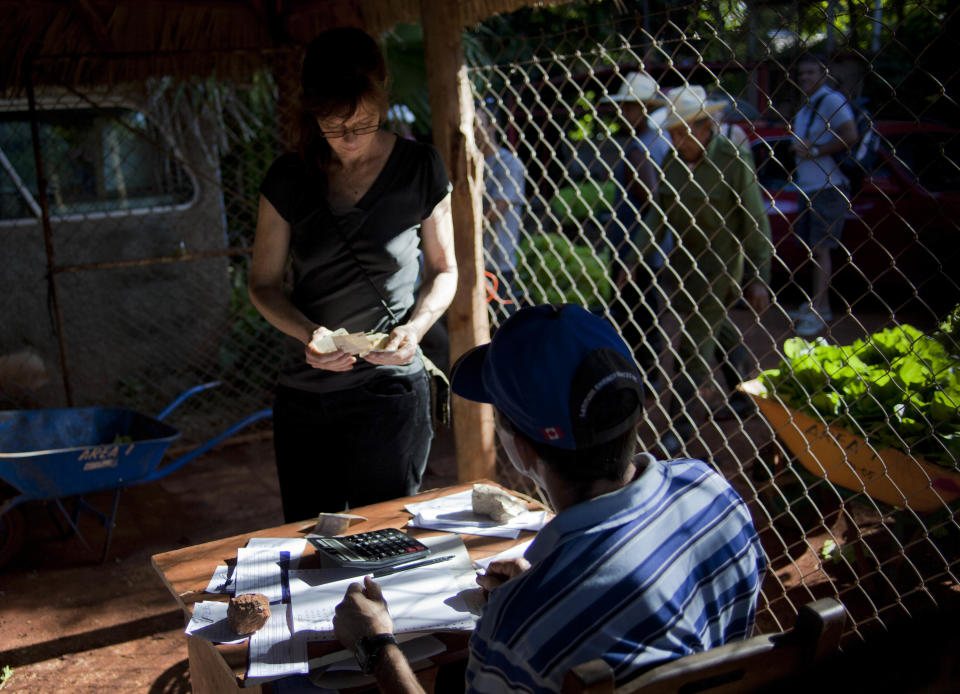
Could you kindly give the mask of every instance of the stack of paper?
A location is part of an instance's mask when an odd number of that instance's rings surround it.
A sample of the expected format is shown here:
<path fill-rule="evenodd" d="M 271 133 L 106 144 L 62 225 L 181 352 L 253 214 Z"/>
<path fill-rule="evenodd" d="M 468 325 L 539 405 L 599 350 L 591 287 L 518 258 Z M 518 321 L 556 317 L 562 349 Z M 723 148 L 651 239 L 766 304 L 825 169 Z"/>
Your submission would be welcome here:
<path fill-rule="evenodd" d="M 394 573 L 375 579 L 381 587 L 396 633 L 472 629 L 480 610 L 481 593 L 476 582 L 476 572 L 460 537 L 442 536 L 422 540 L 430 547 L 433 555 L 453 555 L 453 559 Z M 339 574 L 324 570 L 290 571 L 290 589 L 292 608 L 292 628 L 295 633 L 307 634 L 311 640 L 334 639 L 333 628 L 334 611 L 351 583 L 361 582 L 364 574 L 352 569 L 335 569 Z M 354 574 L 342 579 L 344 571 Z"/>
<path fill-rule="evenodd" d="M 266 681 L 293 674 L 304 674 L 308 672 L 306 639 L 290 630 L 288 612 L 290 608 L 288 576 L 292 566 L 296 566 L 306 545 L 306 539 L 272 538 L 252 538 L 245 548 L 238 549 L 236 565 L 229 570 L 226 565 L 218 566 L 207 588 L 208 592 L 231 594 L 260 593 L 267 596 L 270 601 L 271 615 L 266 624 L 249 637 L 249 666 L 247 672 L 248 685 Z M 233 633 L 226 618 L 226 603 L 201 602 L 194 606 L 193 616 L 187 628 L 186 633 L 220 643 L 245 639 Z"/>
<path fill-rule="evenodd" d="M 270 599 L 271 615 L 264 627 L 250 635 L 247 682 L 249 686 L 296 674 L 306 674 L 314 662 L 307 663 L 307 640 L 334 640 L 332 617 L 350 582 L 362 582 L 365 572 L 354 569 L 336 568 L 316 570 L 299 570 L 295 568 L 306 543 L 304 539 L 268 539 L 251 540 L 247 547 L 238 549 L 235 567 L 219 566 L 209 584 L 207 591 L 225 594 L 262 593 Z M 483 604 L 482 592 L 476 582 L 476 572 L 459 534 L 422 539 L 436 557 L 450 555 L 451 559 L 395 572 L 375 579 L 381 586 L 397 634 L 473 629 Z M 226 617 L 226 602 L 201 602 L 196 605 L 186 633 L 220 643 L 241 641 L 245 638 L 233 633 Z M 324 680 L 323 686 L 358 676 L 355 672 L 333 676 L 334 671 L 353 669 L 351 655 L 336 667 L 329 667 L 330 676 Z M 422 649 L 432 650 L 437 644 L 429 642 L 410 643 L 411 655 L 422 660 L 429 657 Z"/>
<path fill-rule="evenodd" d="M 304 538 L 251 538 L 248 542 L 245 550 L 251 549 L 285 551 L 289 552 L 291 568 L 296 568 L 307 543 Z M 217 566 L 205 592 L 231 595 L 235 594 L 235 576 L 237 564 L 221 564 Z M 249 557 L 255 557 L 251 553 Z M 246 591 L 240 590 L 241 594 Z"/>
<path fill-rule="evenodd" d="M 227 617 L 227 603 L 214 601 L 203 601 L 194 604 L 191 618 L 185 630 L 186 634 L 202 638 L 215 643 L 237 643 L 246 640 L 247 636 L 238 635 L 231 629 Z"/>
<path fill-rule="evenodd" d="M 546 511 L 528 511 L 504 523 L 497 523 L 488 516 L 474 513 L 472 505 L 472 489 L 428 501 L 408 504 L 405 508 L 415 516 L 408 524 L 410 526 L 444 531 L 453 533 L 503 537 L 516 540 L 522 530 L 538 531 L 546 522 Z"/>

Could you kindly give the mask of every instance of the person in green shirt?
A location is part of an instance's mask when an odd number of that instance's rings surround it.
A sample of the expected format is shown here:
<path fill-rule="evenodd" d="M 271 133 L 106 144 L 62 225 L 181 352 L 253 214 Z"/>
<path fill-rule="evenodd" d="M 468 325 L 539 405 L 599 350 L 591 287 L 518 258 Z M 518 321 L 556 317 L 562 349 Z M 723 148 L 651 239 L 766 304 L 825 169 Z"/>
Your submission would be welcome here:
<path fill-rule="evenodd" d="M 660 444 L 669 457 L 679 453 L 694 431 L 694 424 L 685 413 L 685 405 L 697 396 L 699 385 L 710 381 L 711 359 L 718 359 L 730 393 L 725 406 L 713 414 L 715 418 L 746 417 L 756 406 L 747 395 L 734 389 L 756 362 L 742 343 L 742 336 L 727 314 L 742 297 L 759 313 L 769 305 L 770 297 L 768 288 L 772 248 L 770 230 L 762 194 L 752 166 L 729 139 L 719 133 L 712 115 L 726 106 L 723 102 L 708 102 L 703 87 L 689 86 L 670 90 L 661 127 L 669 132 L 676 151 L 665 159 L 656 213 L 663 233 L 670 228 L 678 239 L 669 261 L 677 282 L 677 293 L 669 300 L 681 323 L 670 412 L 676 427 L 661 437 Z"/>

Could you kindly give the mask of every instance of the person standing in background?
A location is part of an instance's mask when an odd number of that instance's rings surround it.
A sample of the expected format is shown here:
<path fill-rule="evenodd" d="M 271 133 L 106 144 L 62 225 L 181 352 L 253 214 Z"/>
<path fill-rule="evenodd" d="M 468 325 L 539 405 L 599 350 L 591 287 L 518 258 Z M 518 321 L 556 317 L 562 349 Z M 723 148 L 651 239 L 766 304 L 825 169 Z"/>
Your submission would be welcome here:
<path fill-rule="evenodd" d="M 630 72 L 617 92 L 604 99 L 617 105 L 622 123 L 626 126 L 627 138 L 623 148 L 623 157 L 616 165 L 614 175 L 616 183 L 613 214 L 606 230 L 606 240 L 614 249 L 611 272 L 619 292 L 610 311 L 624 338 L 633 349 L 635 357 L 643 372 L 649 389 L 653 390 L 660 383 L 659 356 L 665 342 L 657 323 L 662 293 L 655 274 L 664 266 L 664 256 L 672 246 L 673 237 L 668 234 L 657 243 L 643 219 L 645 213 L 659 186 L 663 162 L 672 147 L 667 134 L 652 123 L 648 114 L 666 102 L 654 79 L 643 72 Z"/>
<path fill-rule="evenodd" d="M 796 114 L 792 126 L 794 137 L 793 150 L 796 160 L 794 179 L 800 191 L 794 233 L 813 257 L 810 301 L 787 313 L 796 320 L 797 335 L 811 337 L 822 331 L 833 317 L 828 294 L 832 271 L 831 251 L 840 246 L 846 216 L 850 209 L 851 190 L 848 179 L 839 168 L 837 156 L 849 150 L 856 142 L 858 135 L 854 112 L 844 95 L 828 86 L 828 75 L 825 62 L 813 54 L 806 54 L 797 60 L 797 83 L 805 95 L 805 103 Z"/>
<path fill-rule="evenodd" d="M 388 111 L 387 70 L 377 42 L 360 29 L 344 28 L 324 32 L 308 45 L 302 71 L 302 103 L 300 151 L 283 154 L 271 166 L 262 183 L 257 227 L 249 279 L 249 297 L 262 315 L 288 337 L 273 409 L 274 441 L 285 521 L 290 522 L 418 492 L 432 438 L 429 381 L 420 356 L 419 342 L 452 302 L 457 282 L 448 176 L 435 148 L 399 137 L 380 128 Z M 389 332 L 387 344 L 360 359 L 338 349 L 320 352 L 312 344 L 339 328 L 352 332 Z M 288 260 L 292 261 L 292 293 L 284 289 Z"/>
<path fill-rule="evenodd" d="M 743 159 L 737 146 L 719 133 L 713 115 L 725 107 L 724 101 L 707 102 L 704 88 L 692 85 L 668 91 L 670 102 L 663 127 L 669 131 L 676 151 L 667 158 L 658 198 L 664 223 L 677 234 L 677 244 L 669 258 L 670 267 L 677 277 L 678 289 L 670 304 L 681 320 L 670 413 L 676 429 L 661 436 L 661 447 L 667 455 L 676 455 L 696 430 L 688 414 L 691 402 L 697 397 L 699 386 L 711 381 L 711 360 L 717 358 L 728 389 L 725 404 L 713 414 L 716 419 L 748 416 L 756 410 L 752 398 L 734 388 L 748 375 L 752 359 L 728 313 L 742 296 L 758 314 L 769 306 L 770 261 L 772 256 L 771 232 L 763 199 L 752 165 Z"/>
<path fill-rule="evenodd" d="M 487 269 L 498 277 L 498 295 L 505 306 L 515 309 L 518 300 L 514 281 L 517 261 L 516 255 L 524 207 L 526 202 L 524 189 L 525 169 L 517 154 L 503 142 L 494 118 L 483 108 L 477 108 L 475 115 L 475 135 L 478 147 L 484 158 L 484 250 Z"/>

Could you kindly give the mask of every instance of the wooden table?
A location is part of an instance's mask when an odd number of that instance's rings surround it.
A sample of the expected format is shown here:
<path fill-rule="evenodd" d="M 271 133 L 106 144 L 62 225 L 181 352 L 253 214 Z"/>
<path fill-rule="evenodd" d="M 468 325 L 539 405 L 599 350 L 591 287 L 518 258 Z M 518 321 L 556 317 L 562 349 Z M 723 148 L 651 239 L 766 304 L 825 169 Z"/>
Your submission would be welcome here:
<path fill-rule="evenodd" d="M 252 537 L 303 537 L 313 530 L 316 521 L 311 520 L 278 526 L 155 555 L 151 559 L 154 567 L 189 621 L 194 603 L 206 600 L 227 601 L 230 596 L 204 593 L 217 565 L 235 563 L 237 549 L 244 547 Z M 215 644 L 198 637 L 186 636 L 192 687 L 194 694 L 234 692 L 262 693 L 262 687 L 243 687 L 247 663 L 247 641 L 235 645 Z M 413 501 L 423 501 L 470 489 L 473 483 L 438 489 L 349 511 L 368 519 L 351 525 L 349 533 L 365 532 L 389 527 L 404 528 L 411 515 L 403 507 Z M 494 555 L 531 538 L 533 533 L 523 532 L 517 540 L 501 538 L 463 535 L 463 540 L 472 559 L 481 559 Z M 467 635 L 462 634 L 442 634 L 449 650 L 443 655 L 449 660 L 465 657 Z M 308 647 L 308 657 L 315 657 L 341 648 L 337 641 L 311 642 Z M 417 538 L 443 534 L 436 531 L 411 528 L 406 531 Z M 308 567 L 315 550 L 309 543 L 301 561 L 301 567 Z M 422 672 L 425 686 L 430 692 L 435 668 Z"/>

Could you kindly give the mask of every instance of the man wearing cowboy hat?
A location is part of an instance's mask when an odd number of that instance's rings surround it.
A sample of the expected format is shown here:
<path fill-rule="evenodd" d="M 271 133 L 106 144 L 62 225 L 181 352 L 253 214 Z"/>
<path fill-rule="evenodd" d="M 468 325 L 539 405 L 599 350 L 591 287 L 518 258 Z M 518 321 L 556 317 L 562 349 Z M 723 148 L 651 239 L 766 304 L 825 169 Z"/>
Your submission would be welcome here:
<path fill-rule="evenodd" d="M 657 285 L 655 274 L 664 264 L 664 255 L 673 243 L 669 235 L 656 244 L 642 216 L 659 185 L 663 161 L 672 148 L 669 138 L 662 129 L 651 127 L 649 113 L 667 103 L 654 79 L 644 72 L 630 72 L 616 93 L 604 98 L 606 102 L 617 104 L 622 122 L 627 128 L 627 139 L 623 146 L 623 157 L 614 170 L 616 184 L 612 218 L 606 230 L 606 238 L 614 250 L 612 274 L 621 291 L 614 299 L 611 314 L 645 374 L 648 385 L 653 389 L 659 380 L 658 362 L 663 346 L 663 337 L 655 321 L 661 305 L 661 291 Z"/>
<path fill-rule="evenodd" d="M 711 359 L 717 357 L 730 391 L 748 374 L 752 359 L 743 344 L 741 334 L 728 317 L 728 310 L 743 296 L 757 313 L 769 306 L 769 277 L 772 248 L 769 224 L 762 195 L 752 168 L 730 140 L 718 133 L 713 115 L 726 107 L 723 101 L 708 101 L 703 86 L 685 86 L 668 91 L 668 104 L 658 116 L 662 127 L 669 132 L 677 153 L 666 159 L 658 200 L 665 224 L 677 234 L 677 244 L 669 263 L 678 280 L 678 290 L 670 305 L 680 316 L 681 326 L 673 401 L 669 409 L 673 418 L 686 410 L 699 391 L 697 385 L 709 381 Z M 714 416 L 718 419 L 749 416 L 756 406 L 746 394 L 735 390 Z M 676 432 L 670 431 L 661 440 L 661 447 L 670 455 L 677 453 L 694 432 L 694 425 L 685 415 L 676 422 Z"/>

